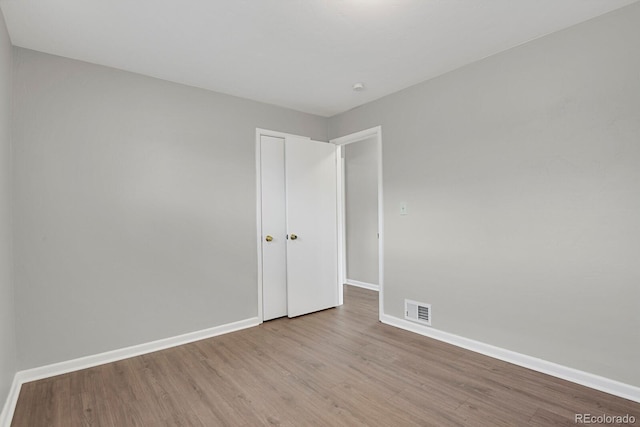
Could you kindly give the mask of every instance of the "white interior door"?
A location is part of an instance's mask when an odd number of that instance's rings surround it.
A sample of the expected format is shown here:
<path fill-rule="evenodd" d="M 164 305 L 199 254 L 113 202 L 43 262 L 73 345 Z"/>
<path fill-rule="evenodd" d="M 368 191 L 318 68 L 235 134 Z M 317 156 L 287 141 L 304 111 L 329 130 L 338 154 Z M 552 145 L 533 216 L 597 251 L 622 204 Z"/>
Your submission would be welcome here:
<path fill-rule="evenodd" d="M 287 315 L 286 220 L 285 175 L 285 163 L 284 138 L 261 136 L 260 142 L 261 184 L 262 239 L 262 272 L 263 294 L 263 320 L 269 320 Z"/>
<path fill-rule="evenodd" d="M 332 144 L 296 138 L 287 137 L 285 143 L 286 215 L 288 236 L 286 253 L 287 261 L 287 315 L 293 317 L 337 306 L 338 302 L 338 233 L 337 208 L 336 147 Z"/>

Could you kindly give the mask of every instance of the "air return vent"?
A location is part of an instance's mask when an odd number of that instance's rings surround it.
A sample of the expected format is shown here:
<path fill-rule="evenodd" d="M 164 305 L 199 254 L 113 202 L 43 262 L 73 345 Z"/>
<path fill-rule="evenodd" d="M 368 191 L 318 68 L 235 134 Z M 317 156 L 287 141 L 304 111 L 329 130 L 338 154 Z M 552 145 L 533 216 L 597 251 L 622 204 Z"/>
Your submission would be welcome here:
<path fill-rule="evenodd" d="M 432 316 L 431 305 L 410 300 L 405 299 L 405 319 L 420 323 L 426 325 L 431 326 Z"/>

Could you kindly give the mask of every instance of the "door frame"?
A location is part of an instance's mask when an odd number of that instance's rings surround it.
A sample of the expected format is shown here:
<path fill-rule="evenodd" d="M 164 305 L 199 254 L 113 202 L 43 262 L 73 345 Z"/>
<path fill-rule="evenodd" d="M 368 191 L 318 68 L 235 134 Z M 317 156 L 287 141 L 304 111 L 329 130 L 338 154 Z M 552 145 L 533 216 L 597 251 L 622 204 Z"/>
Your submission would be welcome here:
<path fill-rule="evenodd" d="M 343 146 L 370 138 L 375 136 L 377 147 L 378 213 L 378 231 L 379 235 L 378 242 L 378 256 L 379 318 L 381 319 L 383 315 L 384 299 L 384 230 L 382 158 L 382 126 L 378 126 L 367 129 L 344 136 L 329 141 L 337 146 L 337 157 L 338 165 L 337 169 L 338 201 L 338 224 L 339 244 L 338 251 L 339 257 L 338 261 L 339 285 L 339 305 L 343 304 L 343 286 L 346 281 L 346 222 L 345 175 L 343 153 Z"/>
<path fill-rule="evenodd" d="M 257 231 L 256 235 L 257 243 L 257 265 L 258 269 L 257 273 L 258 307 L 258 318 L 260 323 L 264 322 L 263 305 L 263 273 L 262 244 L 263 240 L 262 219 L 262 193 L 261 178 L 262 174 L 261 165 L 261 136 L 267 136 L 281 138 L 293 137 L 310 140 L 310 137 L 256 128 L 255 139 L 256 137 L 255 153 L 256 159 L 256 223 Z"/>

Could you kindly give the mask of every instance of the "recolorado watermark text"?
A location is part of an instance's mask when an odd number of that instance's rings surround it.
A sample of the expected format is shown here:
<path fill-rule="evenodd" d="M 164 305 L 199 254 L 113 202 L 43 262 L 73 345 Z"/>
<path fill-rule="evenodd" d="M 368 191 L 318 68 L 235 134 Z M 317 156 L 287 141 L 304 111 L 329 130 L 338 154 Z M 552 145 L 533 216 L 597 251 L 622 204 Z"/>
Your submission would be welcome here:
<path fill-rule="evenodd" d="M 576 413 L 573 421 L 577 424 L 628 424 L 630 425 L 635 424 L 636 420 L 635 416 L 629 414 L 621 415 L 597 414 L 592 414 L 584 413 L 580 414 Z"/>

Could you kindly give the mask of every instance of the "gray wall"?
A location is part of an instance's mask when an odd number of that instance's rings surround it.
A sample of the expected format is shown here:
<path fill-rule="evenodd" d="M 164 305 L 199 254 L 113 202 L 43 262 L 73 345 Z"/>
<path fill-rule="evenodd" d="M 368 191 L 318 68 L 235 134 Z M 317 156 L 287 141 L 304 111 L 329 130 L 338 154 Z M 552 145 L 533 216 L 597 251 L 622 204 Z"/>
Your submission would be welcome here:
<path fill-rule="evenodd" d="M 377 143 L 377 138 L 373 137 L 368 139 L 349 144 L 344 147 L 345 179 L 345 207 L 346 237 L 347 279 L 378 285 L 378 191 L 377 174 L 378 170 Z"/>
<path fill-rule="evenodd" d="M 15 274 L 19 368 L 25 369 L 133 345 L 257 316 L 257 275 L 255 207 L 255 127 L 259 127 L 326 139 L 327 119 L 100 66 L 18 48 L 14 49 L 14 96 Z"/>
<path fill-rule="evenodd" d="M 14 299 L 12 283 L 11 227 L 11 154 L 10 147 L 11 133 L 10 129 L 11 121 L 11 87 L 12 65 L 12 50 L 3 15 L 0 10 L 0 412 L 5 401 L 16 370 L 16 352 L 14 320 Z"/>
<path fill-rule="evenodd" d="M 402 318 L 405 297 L 432 304 L 434 328 L 640 386 L 640 285 L 640 54 L 640 4 L 635 4 L 588 22 L 542 38 L 331 118 L 329 136 L 333 138 L 382 124 L 385 213 L 385 313 Z M 400 202 L 408 203 L 409 216 L 399 216 Z"/>

